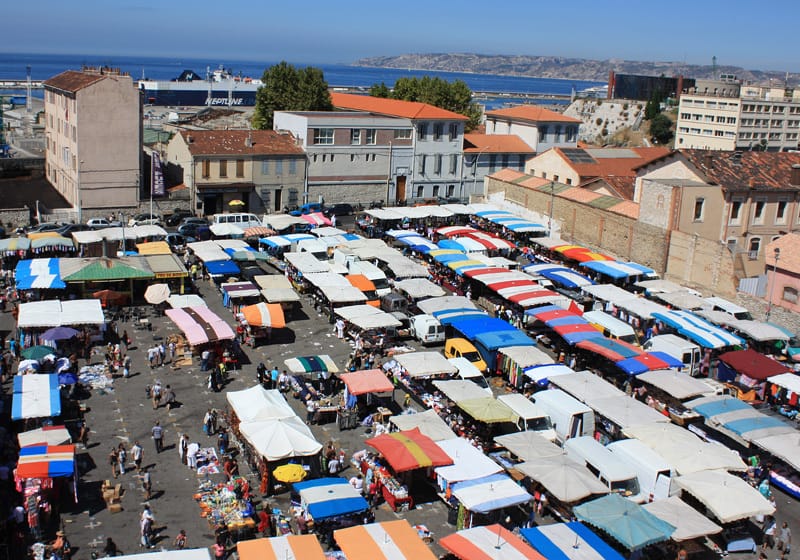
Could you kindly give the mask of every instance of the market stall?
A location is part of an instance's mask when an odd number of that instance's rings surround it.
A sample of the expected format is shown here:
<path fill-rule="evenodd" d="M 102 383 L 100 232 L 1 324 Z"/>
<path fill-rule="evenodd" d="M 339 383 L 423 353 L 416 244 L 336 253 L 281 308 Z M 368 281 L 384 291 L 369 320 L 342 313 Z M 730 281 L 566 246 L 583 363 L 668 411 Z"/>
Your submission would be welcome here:
<path fill-rule="evenodd" d="M 720 381 L 734 383 L 739 389 L 739 398 L 748 401 L 760 401 L 765 399 L 765 383 L 772 377 L 792 371 L 781 363 L 752 349 L 733 351 L 720 354 L 718 358 L 717 377 Z"/>
<path fill-rule="evenodd" d="M 429 409 L 422 412 L 411 414 L 394 415 L 389 418 L 389 422 L 399 430 L 405 431 L 417 429 L 424 435 L 436 442 L 456 437 L 455 434 L 434 410 Z"/>
<path fill-rule="evenodd" d="M 94 299 L 83 299 L 81 300 L 47 300 L 24 303 L 20 304 L 18 310 L 17 327 L 20 331 L 19 338 L 22 347 L 31 346 L 39 344 L 39 335 L 48 328 L 63 326 L 83 326 L 91 328 L 90 337 L 100 336 L 100 330 L 105 326 L 105 318 L 100 300 Z"/>
<path fill-rule="evenodd" d="M 226 392 L 226 397 L 237 420 L 242 423 L 280 418 L 289 418 L 297 415 L 283 396 L 278 390 L 266 390 L 259 384 L 244 390 Z"/>
<path fill-rule="evenodd" d="M 690 494 L 706 507 L 708 512 L 716 518 L 719 522 L 724 524 L 760 515 L 772 515 L 776 508 L 756 489 L 751 486 L 743 479 L 723 471 L 713 471 L 709 470 L 683 475 L 673 478 L 673 482 L 681 489 Z"/>
<path fill-rule="evenodd" d="M 534 346 L 507 346 L 498 350 L 498 371 L 513 387 L 520 388 L 525 385 L 526 380 L 525 371 L 530 368 L 535 366 L 547 364 L 553 364 L 554 360 L 547 354 Z"/>
<path fill-rule="evenodd" d="M 259 456 L 270 462 L 278 461 L 293 457 L 304 457 L 313 456 L 319 453 L 322 447 L 306 424 L 296 416 L 277 418 L 240 423 L 238 429 L 241 434 Z"/>
<path fill-rule="evenodd" d="M 59 259 L 53 258 L 42 258 L 38 259 L 22 260 L 17 263 L 15 270 L 14 279 L 17 290 L 42 289 L 63 289 L 67 286 L 60 277 L 60 272 Z"/>
<path fill-rule="evenodd" d="M 326 560 L 326 556 L 319 541 L 315 535 L 289 535 L 270 538 L 263 538 L 241 541 L 237 545 L 238 560 Z"/>
<path fill-rule="evenodd" d="M 206 302 L 198 295 L 194 294 L 187 294 L 183 295 L 173 294 L 167 298 L 167 303 L 173 308 L 178 309 L 176 308 L 198 307 L 207 306 Z"/>
<path fill-rule="evenodd" d="M 369 505 L 359 492 L 343 478 L 322 478 L 293 484 L 294 491 L 299 494 L 300 504 L 307 517 L 313 520 L 315 524 L 333 518 L 339 518 L 356 515 L 357 516 L 369 509 Z"/>
<path fill-rule="evenodd" d="M 74 500 L 77 504 L 77 473 L 74 445 L 34 445 L 20 448 L 17 468 L 13 472 L 13 480 L 22 497 L 22 502 L 26 515 L 28 526 L 37 534 L 41 532 L 42 521 L 39 515 L 45 512 L 49 515 L 57 514 L 62 496 L 72 494 Z"/>
<path fill-rule="evenodd" d="M 705 418 L 705 425 L 709 428 L 726 436 L 745 447 L 749 446 L 752 441 L 760 438 L 774 435 L 793 434 L 796 428 L 778 416 L 769 416 L 757 410 L 748 403 L 727 395 L 714 395 L 695 399 L 687 402 L 686 406 Z"/>
<path fill-rule="evenodd" d="M 300 297 L 294 289 L 289 279 L 282 275 L 259 275 L 254 277 L 254 281 L 261 289 L 262 296 L 267 303 L 273 303 L 280 304 L 285 312 L 292 312 L 295 306 L 299 305 Z"/>
<path fill-rule="evenodd" d="M 246 540 L 253 537 L 256 527 L 254 516 L 255 512 L 251 499 L 251 492 L 249 484 L 246 479 L 236 476 L 225 482 L 217 483 L 207 480 L 201 484 L 198 492 L 194 496 L 199 505 L 202 517 L 206 519 L 210 530 L 214 531 L 218 528 L 224 526 L 228 529 L 234 541 Z"/>
<path fill-rule="evenodd" d="M 576 521 L 539 526 L 534 528 L 523 528 L 520 532 L 524 539 L 549 560 L 624 560 L 624 557 L 593 532 L 581 523 Z"/>
<path fill-rule="evenodd" d="M 508 508 L 528 503 L 534 498 L 506 474 L 494 474 L 489 476 L 457 483 L 452 486 L 452 495 L 458 502 L 457 506 L 459 510 L 457 527 L 462 528 L 488 524 L 499 521 L 507 516 L 502 512 Z"/>
<path fill-rule="evenodd" d="M 243 319 L 246 336 L 245 342 L 253 346 L 261 339 L 269 339 L 273 329 L 286 328 L 286 322 L 283 309 L 280 304 L 260 302 L 254 305 L 246 305 L 240 309 L 240 313 Z"/>
<path fill-rule="evenodd" d="M 220 284 L 220 289 L 222 292 L 222 302 L 224 306 L 229 308 L 235 314 L 241 311 L 242 306 L 259 302 L 261 294 L 259 288 L 251 282 L 228 282 Z"/>
<path fill-rule="evenodd" d="M 462 438 L 454 438 L 437 442 L 440 447 L 453 461 L 452 465 L 434 468 L 437 479 L 438 489 L 441 497 L 446 501 L 449 497 L 454 483 L 483 478 L 501 472 L 503 468 L 496 463 L 468 441 Z"/>
<path fill-rule="evenodd" d="M 164 312 L 185 335 L 190 346 L 194 346 L 221 341 L 234 339 L 235 335 L 230 326 L 207 307 L 202 306 L 169 309 Z"/>
<path fill-rule="evenodd" d="M 45 426 L 17 434 L 17 439 L 20 447 L 25 447 L 33 445 L 38 445 L 57 446 L 71 443 L 71 437 L 65 426 Z"/>
<path fill-rule="evenodd" d="M 564 454 L 553 454 L 548 456 L 532 457 L 513 467 L 535 482 L 535 487 L 543 489 L 548 495 L 548 506 L 555 513 L 563 518 L 570 518 L 570 508 L 575 504 L 591 496 L 608 494 L 609 490 L 587 467 Z"/>
<path fill-rule="evenodd" d="M 338 530 L 334 532 L 335 541 L 348 560 L 435 560 L 436 556 L 429 549 L 420 537 L 418 529 L 413 527 L 405 520 L 398 520 L 357 526 Z"/>
<path fill-rule="evenodd" d="M 666 522 L 676 527 L 675 531 L 671 536 L 671 540 L 679 542 L 700 538 L 722 532 L 722 527 L 714 523 L 676 496 L 672 496 L 642 505 L 645 510 Z"/>
<path fill-rule="evenodd" d="M 552 556 L 544 556 L 540 554 L 516 535 L 497 524 L 462 530 L 442 538 L 439 541 L 440 546 L 461 560 L 550 560 Z"/>
<path fill-rule="evenodd" d="M 57 374 L 30 374 L 14 376 L 11 415 L 12 420 L 19 420 L 39 418 L 49 418 L 61 415 L 61 398 Z"/>

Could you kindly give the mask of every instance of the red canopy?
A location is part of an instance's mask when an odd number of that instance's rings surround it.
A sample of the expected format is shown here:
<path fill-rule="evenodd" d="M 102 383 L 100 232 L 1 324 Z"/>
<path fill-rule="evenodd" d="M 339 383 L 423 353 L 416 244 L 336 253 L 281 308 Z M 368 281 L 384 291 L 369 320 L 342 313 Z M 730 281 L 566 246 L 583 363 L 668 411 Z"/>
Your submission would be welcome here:
<path fill-rule="evenodd" d="M 576 345 L 577 347 L 597 354 L 613 362 L 617 362 L 626 359 L 625 355 L 619 353 L 612 348 L 592 341 L 591 339 L 579 341 Z"/>
<path fill-rule="evenodd" d="M 531 280 L 527 279 L 518 279 L 516 280 L 509 280 L 492 283 L 488 284 L 487 287 L 496 292 L 506 288 L 527 286 L 536 287 L 540 286 Z"/>
<path fill-rule="evenodd" d="M 380 369 L 366 370 L 343 374 L 340 376 L 347 387 L 350 394 L 355 395 L 386 392 L 392 391 L 395 388 L 393 384 Z"/>
<path fill-rule="evenodd" d="M 733 351 L 724 353 L 719 356 L 719 360 L 721 361 L 737 372 L 755 380 L 764 380 L 773 376 L 791 371 L 780 363 L 752 349 Z"/>
<path fill-rule="evenodd" d="M 430 438 L 422 434 L 418 428 L 382 435 L 366 440 L 366 444 L 374 448 L 381 453 L 395 472 L 402 472 L 420 468 L 446 466 L 453 464 L 453 460 Z"/>
<path fill-rule="evenodd" d="M 544 322 L 564 317 L 573 316 L 579 316 L 570 310 L 564 309 L 556 309 L 552 310 L 543 312 L 536 315 L 536 318 L 540 321 Z"/>
<path fill-rule="evenodd" d="M 463 275 L 470 278 L 481 275 L 486 274 L 506 273 L 510 270 L 506 268 L 496 267 L 486 267 L 484 268 L 480 268 L 472 269 L 464 271 Z"/>
<path fill-rule="evenodd" d="M 663 360 L 647 352 L 644 352 L 633 358 L 637 361 L 647 367 L 651 371 L 661 370 L 665 369 L 669 369 L 670 365 Z"/>

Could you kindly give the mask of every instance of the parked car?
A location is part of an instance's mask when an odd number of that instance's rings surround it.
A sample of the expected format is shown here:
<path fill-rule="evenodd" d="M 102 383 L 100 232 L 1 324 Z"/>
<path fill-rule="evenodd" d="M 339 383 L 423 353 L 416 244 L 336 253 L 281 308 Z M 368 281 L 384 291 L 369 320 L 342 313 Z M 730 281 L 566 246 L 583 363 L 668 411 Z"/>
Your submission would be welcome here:
<path fill-rule="evenodd" d="M 180 224 L 185 218 L 194 216 L 190 210 L 186 209 L 176 209 L 173 213 L 166 217 L 164 221 L 165 225 L 170 227 L 174 227 Z"/>
<path fill-rule="evenodd" d="M 66 224 L 54 222 L 44 222 L 37 225 L 26 228 L 26 233 L 34 233 L 52 231 L 56 231 Z"/>
<path fill-rule="evenodd" d="M 208 225 L 208 221 L 204 218 L 191 216 L 193 217 L 185 217 L 180 221 L 179 226 L 186 224 Z"/>
<path fill-rule="evenodd" d="M 181 254 L 186 251 L 186 238 L 182 235 L 178 233 L 170 233 L 166 236 L 165 240 L 170 247 L 172 251 L 176 253 Z"/>
<path fill-rule="evenodd" d="M 110 221 L 104 218 L 92 218 L 87 221 L 86 225 L 91 229 L 102 229 L 112 227 L 121 227 L 121 222 L 117 221 Z"/>
<path fill-rule="evenodd" d="M 189 237 L 201 240 L 210 239 L 210 229 L 208 224 L 189 223 L 183 224 L 177 228 L 177 232 L 185 237 Z"/>
<path fill-rule="evenodd" d="M 297 209 L 289 212 L 288 213 L 293 216 L 300 216 L 323 211 L 323 204 L 316 202 L 314 203 L 308 203 L 304 204 Z"/>
<path fill-rule="evenodd" d="M 252 282 L 256 276 L 266 275 L 267 273 L 264 269 L 256 264 L 250 263 L 240 265 L 240 279 L 243 281 L 248 281 Z"/>
<path fill-rule="evenodd" d="M 346 203 L 338 203 L 330 206 L 326 206 L 323 211 L 324 215 L 328 217 L 334 216 L 348 216 L 353 214 L 353 205 Z"/>
<path fill-rule="evenodd" d="M 76 224 L 67 224 L 62 226 L 55 231 L 61 235 L 65 237 L 70 237 L 73 232 L 80 231 L 85 231 L 91 229 L 88 225 L 82 224 Z"/>
<path fill-rule="evenodd" d="M 142 213 L 134 216 L 129 220 L 128 225 L 131 227 L 139 225 L 162 225 L 162 219 L 159 215 L 155 214 L 147 213 Z"/>

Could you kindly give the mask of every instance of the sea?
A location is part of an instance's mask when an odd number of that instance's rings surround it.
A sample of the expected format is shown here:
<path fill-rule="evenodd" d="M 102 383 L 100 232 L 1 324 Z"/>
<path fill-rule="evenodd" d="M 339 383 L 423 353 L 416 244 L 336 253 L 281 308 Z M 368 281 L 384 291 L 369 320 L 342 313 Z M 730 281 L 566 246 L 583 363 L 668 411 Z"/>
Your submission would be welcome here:
<path fill-rule="evenodd" d="M 222 66 L 235 75 L 260 78 L 266 69 L 277 61 L 219 60 L 215 59 L 65 54 L 0 53 L 0 79 L 25 79 L 28 66 L 33 80 L 43 80 L 69 69 L 79 69 L 83 66 L 106 66 L 116 68 L 128 73 L 135 79 L 174 80 L 185 69 L 193 70 L 201 75 Z M 321 69 L 329 86 L 366 89 L 375 84 L 384 83 L 391 88 L 400 77 L 439 77 L 448 81 L 463 80 L 474 92 L 491 92 L 503 95 L 480 100 L 489 110 L 521 102 L 514 94 L 569 95 L 573 89 L 577 91 L 591 87 L 602 86 L 601 82 L 484 74 L 354 66 L 345 64 L 294 64 L 298 66 L 314 66 Z M 566 102 L 563 100 L 548 100 L 548 103 Z M 5 95 L 25 93 L 4 91 Z M 41 97 L 42 91 L 35 91 L 34 96 Z"/>

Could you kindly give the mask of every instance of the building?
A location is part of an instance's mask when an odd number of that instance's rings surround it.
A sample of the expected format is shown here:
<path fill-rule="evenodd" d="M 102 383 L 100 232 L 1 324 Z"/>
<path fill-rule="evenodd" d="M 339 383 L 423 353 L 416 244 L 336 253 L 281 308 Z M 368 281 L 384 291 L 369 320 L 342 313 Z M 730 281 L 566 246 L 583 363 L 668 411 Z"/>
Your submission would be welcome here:
<path fill-rule="evenodd" d="M 758 150 L 775 151 L 796 150 L 800 145 L 800 88 L 743 86 L 737 81 L 733 79 L 727 81 L 711 82 L 698 82 L 697 87 L 689 89 L 680 98 L 675 141 L 675 148 L 723 150 Z"/>
<path fill-rule="evenodd" d="M 138 207 L 142 154 L 141 112 L 140 95 L 130 76 L 113 69 L 102 68 L 79 71 L 66 71 L 44 81 L 45 97 L 46 178 L 77 211 L 78 220 L 82 220 L 82 211 L 107 211 Z"/>
<path fill-rule="evenodd" d="M 681 76 L 673 77 L 636 75 L 632 74 L 617 74 L 610 70 L 608 84 L 608 99 L 622 99 L 648 101 L 655 97 L 660 101 L 669 97 L 676 98 L 680 97 L 684 90 L 695 86 L 695 80 Z"/>
<path fill-rule="evenodd" d="M 796 313 L 800 311 L 800 300 L 798 296 L 800 292 L 800 234 L 790 233 L 779 238 L 768 244 L 766 248 L 766 259 L 765 268 L 767 275 L 766 299 L 769 307 L 777 306 Z"/>
<path fill-rule="evenodd" d="M 424 103 L 406 101 L 343 93 L 331 93 L 332 105 L 338 109 L 370 113 L 375 115 L 405 119 L 411 123 L 413 130 L 411 141 L 411 158 L 408 166 L 392 162 L 390 172 L 391 182 L 388 186 L 386 200 L 391 203 L 410 202 L 416 200 L 441 197 L 448 198 L 462 198 L 466 196 L 462 165 L 464 126 L 468 119 L 462 115 Z"/>
<path fill-rule="evenodd" d="M 410 119 L 353 111 L 292 112 L 276 111 L 274 115 L 274 129 L 288 131 L 292 133 L 306 152 L 308 160 L 307 202 L 314 202 L 322 198 L 326 203 L 388 201 L 390 196 L 390 189 L 405 178 L 412 166 L 414 128 Z"/>
<path fill-rule="evenodd" d="M 535 151 L 518 136 L 514 134 L 488 134 L 466 133 L 464 137 L 464 160 L 463 164 L 465 191 L 469 195 L 484 195 L 484 180 L 486 176 L 502 169 L 510 169 L 523 172 L 526 160 L 534 155 Z"/>
<path fill-rule="evenodd" d="M 659 147 L 647 148 L 554 148 L 537 155 L 526 163 L 525 172 L 530 175 L 547 179 L 570 186 L 579 186 L 598 193 L 628 200 L 633 199 L 635 181 L 638 168 L 648 162 L 662 157 L 670 152 L 669 148 Z"/>
<path fill-rule="evenodd" d="M 241 200 L 245 204 L 236 207 L 237 211 L 260 213 L 281 211 L 285 205 L 301 203 L 306 177 L 306 154 L 291 134 L 267 130 L 180 130 L 167 144 L 166 161 L 172 165 L 179 166 L 183 171 L 183 182 L 188 189 L 192 208 L 205 215 L 229 211 L 231 200 Z"/>
<path fill-rule="evenodd" d="M 540 153 L 554 147 L 573 148 L 577 146 L 579 127 L 582 121 L 535 105 L 528 104 L 509 108 L 490 111 L 486 113 L 485 125 L 487 134 L 513 134 L 519 136 L 535 153 Z"/>
<path fill-rule="evenodd" d="M 724 152 L 708 150 L 678 150 L 639 167 L 634 200 L 640 203 L 640 220 L 668 231 L 676 231 L 723 246 L 733 259 L 734 275 L 738 278 L 755 277 L 762 273 L 771 256 L 766 254 L 765 247 L 774 240 L 788 233 L 800 231 L 800 153 L 740 152 Z"/>

